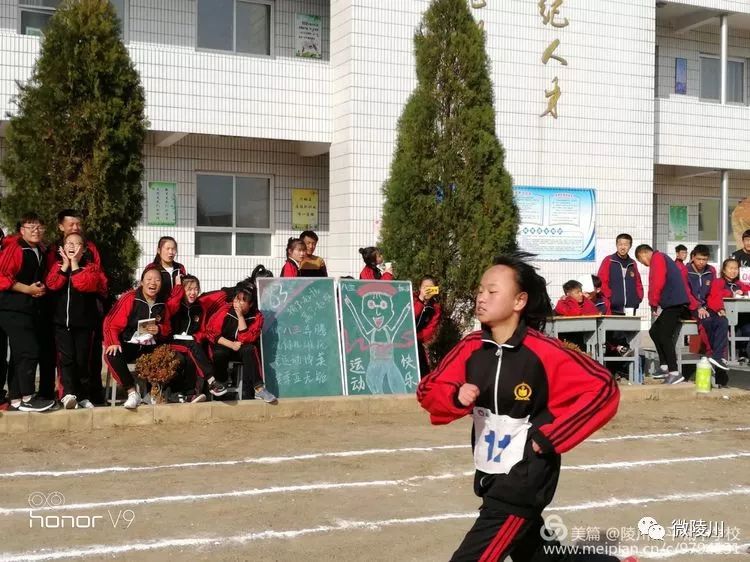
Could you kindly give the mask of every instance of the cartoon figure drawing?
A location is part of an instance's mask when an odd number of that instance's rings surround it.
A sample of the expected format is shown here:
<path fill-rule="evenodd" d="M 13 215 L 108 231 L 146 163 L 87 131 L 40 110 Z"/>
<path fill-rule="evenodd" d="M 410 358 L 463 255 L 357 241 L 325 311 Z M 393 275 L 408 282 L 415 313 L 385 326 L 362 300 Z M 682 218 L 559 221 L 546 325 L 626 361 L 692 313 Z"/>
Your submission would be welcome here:
<path fill-rule="evenodd" d="M 366 385 L 372 394 L 382 394 L 384 390 L 384 383 L 386 379 L 391 393 L 407 393 L 403 375 L 394 360 L 394 339 L 407 316 L 409 311 L 406 307 L 394 322 L 395 312 L 392 298 L 396 293 L 396 287 L 378 283 L 370 283 L 360 287 L 356 293 L 362 298 L 361 311 L 357 311 L 348 296 L 344 296 L 344 302 L 351 312 L 358 328 L 369 344 L 370 359 L 365 372 Z"/>

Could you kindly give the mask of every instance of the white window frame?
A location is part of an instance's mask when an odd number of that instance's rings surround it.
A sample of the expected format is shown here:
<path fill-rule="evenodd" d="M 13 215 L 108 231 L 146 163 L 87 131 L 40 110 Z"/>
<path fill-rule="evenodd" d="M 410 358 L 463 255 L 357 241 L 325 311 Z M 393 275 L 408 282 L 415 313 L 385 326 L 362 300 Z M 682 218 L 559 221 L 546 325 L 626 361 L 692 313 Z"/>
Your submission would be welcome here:
<path fill-rule="evenodd" d="M 53 8 L 29 5 L 24 3 L 24 0 L 19 0 L 18 5 L 19 9 L 18 16 L 17 34 L 21 35 L 32 36 L 34 35 L 23 34 L 22 23 L 22 12 L 29 12 L 45 14 L 52 16 L 56 12 L 57 8 Z M 129 8 L 130 0 L 123 0 L 124 10 L 121 22 L 122 24 L 122 39 L 124 43 L 127 43 L 129 38 Z"/>
<path fill-rule="evenodd" d="M 747 73 L 747 60 L 739 57 L 728 57 L 728 61 L 742 64 L 743 68 L 743 89 L 742 87 L 743 98 L 741 102 L 731 101 L 726 102 L 729 105 L 747 105 L 748 89 L 747 84 L 748 80 Z M 708 59 L 720 60 L 720 56 L 706 53 L 699 53 L 699 72 L 702 73 L 702 63 L 701 59 L 705 58 Z M 700 101 L 708 103 L 720 103 L 720 99 L 708 98 L 702 97 L 700 91 L 702 83 L 702 76 L 699 75 L 699 97 Z"/>
<path fill-rule="evenodd" d="M 231 234 L 231 254 L 198 254 L 196 249 L 195 256 L 200 257 L 220 258 L 233 257 L 248 258 L 259 257 L 272 258 L 274 240 L 273 235 L 275 227 L 275 193 L 274 176 L 263 174 L 221 173 L 223 172 L 203 171 L 195 171 L 195 195 L 196 199 L 195 214 L 195 223 L 194 232 L 199 233 L 208 233 Z M 224 176 L 233 178 L 232 189 L 232 227 L 226 227 L 198 226 L 197 222 L 198 206 L 197 202 L 198 192 L 198 176 Z M 264 179 L 269 181 L 269 228 L 236 227 L 236 178 L 243 178 Z M 248 255 L 236 255 L 236 234 L 266 234 L 271 236 L 271 254 L 265 255 L 256 254 Z"/>
<path fill-rule="evenodd" d="M 275 58 L 275 0 L 233 0 L 232 9 L 232 23 L 233 27 L 232 50 L 215 49 L 198 46 L 198 7 L 197 5 L 200 0 L 196 0 L 195 19 L 195 49 L 200 52 L 223 53 L 229 53 L 242 56 L 266 58 Z M 269 54 L 265 54 L 249 53 L 237 51 L 236 43 L 237 39 L 236 6 L 238 2 L 246 4 L 257 4 L 270 6 L 269 35 L 269 41 L 270 45 Z"/>

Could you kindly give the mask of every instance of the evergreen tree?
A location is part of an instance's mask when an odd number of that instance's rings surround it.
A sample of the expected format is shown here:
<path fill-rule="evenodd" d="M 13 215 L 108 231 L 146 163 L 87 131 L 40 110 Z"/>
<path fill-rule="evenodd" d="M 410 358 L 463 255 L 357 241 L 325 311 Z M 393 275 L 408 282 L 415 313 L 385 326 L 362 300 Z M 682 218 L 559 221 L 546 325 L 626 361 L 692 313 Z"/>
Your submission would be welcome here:
<path fill-rule="evenodd" d="M 496 136 L 492 83 L 490 79 L 484 32 L 477 27 L 465 0 L 434 0 L 424 15 L 422 25 L 415 35 L 417 85 L 406 105 L 399 121 L 396 147 L 389 177 L 384 186 L 385 199 L 380 243 L 388 260 L 395 262 L 398 276 L 416 281 L 425 273 L 434 274 L 441 284 L 441 297 L 446 319 L 435 347 L 438 354 L 453 343 L 472 317 L 474 294 L 482 274 L 495 255 L 514 250 L 519 213 L 513 199 L 512 179 L 504 168 L 504 151 Z"/>
<path fill-rule="evenodd" d="M 7 186 L 0 210 L 5 223 L 11 226 L 25 211 L 36 211 L 48 223 L 47 238 L 49 242 L 57 240 L 56 213 L 63 208 L 74 208 L 83 212 L 86 234 L 98 245 L 113 295 L 131 286 L 139 250 L 133 231 L 142 215 L 143 147 L 147 129 L 144 113 L 145 99 L 139 76 L 120 37 L 120 24 L 114 8 L 108 0 L 65 0 L 50 21 L 41 44 L 41 51 L 28 84 L 19 84 L 18 113 L 11 117 L 6 136 L 6 151 L 1 167 Z"/>

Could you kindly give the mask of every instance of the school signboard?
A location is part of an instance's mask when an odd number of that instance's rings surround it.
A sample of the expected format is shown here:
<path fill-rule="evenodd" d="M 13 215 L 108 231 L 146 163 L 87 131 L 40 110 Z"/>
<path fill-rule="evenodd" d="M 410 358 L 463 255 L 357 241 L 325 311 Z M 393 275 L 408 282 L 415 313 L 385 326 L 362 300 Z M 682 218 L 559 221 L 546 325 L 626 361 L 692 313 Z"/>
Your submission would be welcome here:
<path fill-rule="evenodd" d="M 520 222 L 517 238 L 520 248 L 536 255 L 539 261 L 595 261 L 596 232 L 595 228 L 596 210 L 596 194 L 594 189 L 527 186 L 515 186 L 514 191 L 515 200 L 519 210 Z"/>

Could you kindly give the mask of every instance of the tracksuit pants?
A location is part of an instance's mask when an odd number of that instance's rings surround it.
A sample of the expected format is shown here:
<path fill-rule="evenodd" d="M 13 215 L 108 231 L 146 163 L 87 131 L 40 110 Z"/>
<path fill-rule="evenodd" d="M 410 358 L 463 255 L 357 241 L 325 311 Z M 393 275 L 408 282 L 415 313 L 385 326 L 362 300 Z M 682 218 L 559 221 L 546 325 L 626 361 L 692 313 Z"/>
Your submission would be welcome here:
<path fill-rule="evenodd" d="M 684 305 L 664 308 L 652 325 L 649 332 L 657 351 L 661 365 L 667 365 L 670 372 L 676 372 L 678 369 L 677 365 L 676 346 L 676 338 L 678 334 L 680 320 L 685 317 L 687 310 Z"/>
<path fill-rule="evenodd" d="M 241 362 L 243 366 L 243 393 L 245 388 L 249 394 L 251 389 L 257 388 L 264 385 L 260 372 L 259 360 L 256 348 L 253 344 L 244 344 L 239 351 L 234 351 L 222 345 L 216 344 L 213 348 L 213 357 L 214 375 L 217 380 L 223 383 L 227 382 L 229 378 L 228 365 L 230 361 L 234 361 Z"/>
<path fill-rule="evenodd" d="M 8 381 L 8 338 L 4 331 L 0 328 L 0 397 L 5 397 L 5 386 Z"/>
<path fill-rule="evenodd" d="M 57 325 L 55 329 L 55 338 L 64 394 L 76 395 L 78 401 L 90 398 L 91 355 L 94 351 L 95 338 L 94 329 L 90 328 L 69 328 Z"/>
<path fill-rule="evenodd" d="M 15 399 L 34 394 L 36 387 L 35 383 L 36 371 L 39 361 L 39 343 L 36 332 L 37 322 L 33 314 L 5 310 L 0 312 L 0 330 L 4 331 L 7 335 L 11 351 L 13 372 L 9 380 L 9 399 Z"/>
<path fill-rule="evenodd" d="M 500 562 L 508 555 L 514 560 L 525 562 L 550 561 L 573 561 L 572 555 L 556 550 L 560 543 L 555 540 L 545 540 L 542 536 L 543 521 L 540 515 L 528 519 L 502 510 L 498 508 L 483 506 L 478 518 L 452 557 L 450 562 Z M 548 531 L 544 531 L 547 536 L 552 535 Z"/>
<path fill-rule="evenodd" d="M 156 345 L 146 346 L 121 342 L 122 352 L 119 352 L 114 355 L 104 355 L 104 359 L 112 374 L 119 384 L 127 389 L 135 386 L 135 381 L 128 367 L 128 363 L 133 363 L 136 359 L 142 355 L 148 354 L 154 351 Z"/>

